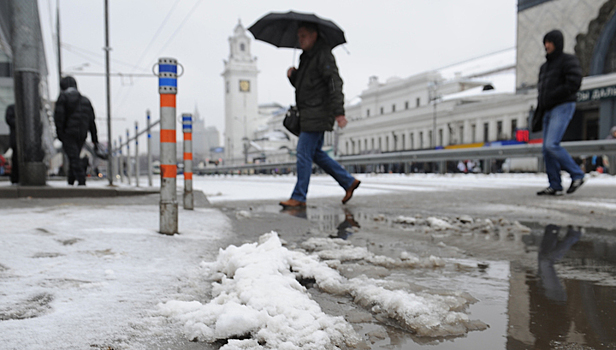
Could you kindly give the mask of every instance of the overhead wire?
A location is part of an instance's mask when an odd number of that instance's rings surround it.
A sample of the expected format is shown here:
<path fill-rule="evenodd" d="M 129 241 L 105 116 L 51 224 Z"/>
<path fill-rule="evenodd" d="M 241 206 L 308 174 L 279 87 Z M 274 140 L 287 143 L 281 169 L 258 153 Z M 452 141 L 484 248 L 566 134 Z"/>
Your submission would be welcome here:
<path fill-rule="evenodd" d="M 76 51 L 79 51 L 96 58 L 97 59 L 102 59 L 103 53 L 97 53 L 68 43 L 62 42 L 61 45 L 69 51 L 73 52 L 74 54 L 79 55 Z M 123 61 L 115 59 L 110 60 L 116 64 L 118 64 L 132 68 L 134 68 L 134 70 L 139 69 L 145 72 L 149 72 L 148 69 L 136 67 L 133 63 Z M 91 62 L 101 66 L 105 65 L 99 61 Z M 92 59 L 85 56 L 81 55 L 80 56 L 88 59 Z"/>
<path fill-rule="evenodd" d="M 158 28 L 156 32 L 152 38 L 147 46 L 142 53 L 136 64 L 133 67 L 135 70 L 139 65 L 149 50 L 151 46 L 159 36 L 167 22 L 175 10 L 180 0 L 176 0 L 176 1 L 168 12 L 166 16 L 161 23 Z M 117 112 L 117 109 L 121 107 L 124 103 L 128 97 L 131 91 L 134 84 L 130 84 L 128 91 L 124 92 L 122 91 L 123 85 L 120 87 L 120 91 L 117 92 L 115 98 L 116 100 L 120 95 L 124 96 L 116 106 L 116 110 L 113 112 Z"/>
<path fill-rule="evenodd" d="M 201 3 L 204 0 L 198 0 L 193 7 L 186 16 L 175 31 L 168 40 L 163 46 L 157 55 L 158 57 L 171 42 L 175 36 L 181 29 L 188 20 L 194 13 L 196 9 Z"/>
<path fill-rule="evenodd" d="M 169 38 L 167 41 L 156 55 L 157 58 L 171 42 L 174 38 L 180 31 L 184 25 L 190 18 L 194 13 L 197 7 L 201 4 L 203 0 L 197 0 L 197 1 L 188 13 L 184 18 L 180 24 Z M 123 99 L 120 103 L 116 105 L 116 110 L 121 107 L 128 97 L 130 90 L 123 95 Z"/>

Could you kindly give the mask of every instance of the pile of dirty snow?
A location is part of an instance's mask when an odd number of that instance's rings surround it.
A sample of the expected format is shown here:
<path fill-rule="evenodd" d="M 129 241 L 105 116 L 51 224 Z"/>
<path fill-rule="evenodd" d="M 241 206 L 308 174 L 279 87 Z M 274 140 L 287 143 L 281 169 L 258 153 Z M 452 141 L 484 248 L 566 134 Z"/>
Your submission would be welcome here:
<path fill-rule="evenodd" d="M 435 293 L 425 290 L 412 292 L 383 280 L 373 279 L 364 276 L 348 279 L 342 276 L 335 268 L 345 259 L 361 259 L 378 265 L 403 267 L 422 266 L 438 267 L 444 264 L 441 259 L 434 257 L 420 259 L 407 253 L 400 259 L 377 256 L 362 248 L 349 246 L 345 241 L 329 239 L 311 239 L 303 245 L 304 250 L 291 250 L 284 248 L 276 232 L 261 236 L 259 243 L 245 244 L 239 247 L 230 246 L 220 252 L 216 262 L 201 264 L 206 277 L 214 280 L 211 301 L 204 305 L 198 302 L 169 301 L 159 305 L 162 314 L 178 320 L 184 324 L 184 331 L 189 338 L 210 342 L 219 341 L 229 341 L 221 349 L 236 349 L 327 348 L 356 345 L 361 340 L 350 324 L 341 317 L 334 317 L 324 313 L 305 288 L 297 281 L 307 279 L 314 280 L 319 289 L 327 293 L 350 296 L 358 304 L 372 311 L 396 321 L 402 327 L 420 336 L 433 337 L 462 335 L 469 331 L 486 329 L 487 325 L 480 321 L 471 321 L 465 311 L 470 304 L 477 300 L 465 292 Z"/>

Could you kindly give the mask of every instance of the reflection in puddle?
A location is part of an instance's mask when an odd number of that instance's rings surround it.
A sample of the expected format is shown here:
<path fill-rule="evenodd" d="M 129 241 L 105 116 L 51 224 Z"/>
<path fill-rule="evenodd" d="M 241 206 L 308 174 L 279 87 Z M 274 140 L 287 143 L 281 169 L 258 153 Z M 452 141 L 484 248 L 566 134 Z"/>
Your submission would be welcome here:
<path fill-rule="evenodd" d="M 345 240 L 356 231 L 354 230 L 361 228 L 361 227 L 354 218 L 353 214 L 346 208 L 344 208 L 344 212 L 345 218 L 337 227 L 337 235 L 330 235 L 330 238 L 339 238 Z"/>
<path fill-rule="evenodd" d="M 537 273 L 531 270 L 512 272 L 511 286 L 517 293 L 511 293 L 509 301 L 508 349 L 526 349 L 530 347 L 538 349 L 568 349 L 574 347 L 582 349 L 616 349 L 616 289 L 613 284 L 615 267 L 608 261 L 613 261 L 614 245 L 598 237 L 580 241 L 583 237 L 581 230 L 571 227 L 564 228 L 554 225 L 547 225 L 539 243 Z M 596 266 L 603 266 L 602 270 L 612 272 L 605 280 L 596 282 L 611 282 L 612 286 L 600 285 L 595 282 Z M 539 240 L 531 235 L 525 238 L 525 242 L 532 244 Z M 612 251 L 612 254 L 594 254 L 598 252 Z"/>
<path fill-rule="evenodd" d="M 293 216 L 300 218 L 307 219 L 307 211 L 306 207 L 287 207 L 280 210 L 280 213 L 284 213 Z"/>
<path fill-rule="evenodd" d="M 454 339 L 431 340 L 429 345 L 414 336 L 386 325 L 383 320 L 363 324 L 362 329 L 372 334 L 372 348 L 413 349 L 467 349 L 486 348 L 484 344 L 491 344 L 490 349 L 616 349 L 616 232 L 592 228 L 562 227 L 555 225 L 540 226 L 529 222 L 530 232 L 492 220 L 494 227 L 490 230 L 477 226 L 479 221 L 475 219 L 473 230 L 437 230 L 411 222 L 413 217 L 407 216 L 407 225 L 396 223 L 398 215 L 384 215 L 373 210 L 317 207 L 309 207 L 299 214 L 288 213 L 308 219 L 323 234 L 347 240 L 353 245 L 366 247 L 378 254 L 399 256 L 401 250 L 414 249 L 417 254 L 423 249 L 426 254 L 438 254 L 444 258 L 455 258 L 446 254 L 451 246 L 454 253 L 461 252 L 477 263 L 487 251 L 492 250 L 489 267 L 485 271 L 477 269 L 465 270 L 442 269 L 432 272 L 392 270 L 389 277 L 382 271 L 378 275 L 391 281 L 402 280 L 427 286 L 468 291 L 481 301 L 470 308 L 470 316 L 490 324 L 491 328 L 485 331 L 468 333 L 466 337 Z M 498 267 L 504 271 L 498 277 L 490 276 Z M 417 216 L 418 222 L 426 219 Z M 453 218 L 441 218 L 453 222 Z"/>

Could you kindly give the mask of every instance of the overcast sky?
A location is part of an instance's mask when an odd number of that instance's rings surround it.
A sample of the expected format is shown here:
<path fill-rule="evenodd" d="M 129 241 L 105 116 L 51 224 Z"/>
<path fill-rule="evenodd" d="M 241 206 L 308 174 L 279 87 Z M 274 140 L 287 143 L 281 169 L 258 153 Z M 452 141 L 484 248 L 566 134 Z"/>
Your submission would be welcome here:
<path fill-rule="evenodd" d="M 289 11 L 311 12 L 334 21 L 345 31 L 347 44 L 333 49 L 344 83 L 344 92 L 347 99 L 357 96 L 367 88 L 369 76 L 378 76 L 382 83 L 394 75 L 402 78 L 516 46 L 517 0 L 364 0 L 360 1 L 320 0 L 303 1 L 275 0 L 250 1 L 246 0 L 109 0 L 109 17 L 112 72 L 150 74 L 159 57 L 174 57 L 185 67 L 185 73 L 178 81 L 177 113 L 193 112 L 196 106 L 207 124 L 216 126 L 222 135 L 224 131 L 224 86 L 221 74 L 229 54 L 229 39 L 239 20 L 246 28 L 267 13 Z M 60 4 L 63 72 L 104 72 L 104 0 L 38 0 L 49 71 L 50 95 L 55 100 L 58 94 L 57 63 L 54 43 L 56 3 Z M 151 109 L 153 121 L 159 119 L 158 81 L 153 77 L 127 78 L 113 77 L 111 90 L 113 141 L 124 135 L 128 127 L 133 135 L 135 119 L 144 127 L 146 109 Z M 276 102 L 285 105 L 293 104 L 294 92 L 284 75 L 288 67 L 296 64 L 300 54 L 290 49 L 279 49 L 259 41 L 252 41 L 252 55 L 258 57 L 258 103 Z M 107 139 L 105 77 L 90 77 L 75 75 L 80 91 L 91 99 L 95 108 L 100 139 Z"/>

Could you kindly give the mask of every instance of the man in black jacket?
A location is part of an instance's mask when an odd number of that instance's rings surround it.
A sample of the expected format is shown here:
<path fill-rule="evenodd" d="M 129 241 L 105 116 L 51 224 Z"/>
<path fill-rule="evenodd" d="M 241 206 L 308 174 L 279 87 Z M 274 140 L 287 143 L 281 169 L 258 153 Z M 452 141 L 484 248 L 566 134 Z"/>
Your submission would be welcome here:
<path fill-rule="evenodd" d="M 288 69 L 287 76 L 295 89 L 296 104 L 300 115 L 300 127 L 301 131 L 297 146 L 297 182 L 290 199 L 279 203 L 284 207 L 305 207 L 307 194 L 312 168 L 313 161 L 337 181 L 346 193 L 342 200 L 343 204 L 350 200 L 355 190 L 361 182 L 352 176 L 338 163 L 330 157 L 322 149 L 325 131 L 332 131 L 335 121 L 342 129 L 347 123 L 344 108 L 344 96 L 342 90 L 342 80 L 339 75 L 337 66 L 329 44 L 319 37 L 317 24 L 306 22 L 298 26 L 298 38 L 299 46 L 303 51 L 298 69 L 292 67 Z"/>
<path fill-rule="evenodd" d="M 97 131 L 94 112 L 91 104 L 88 98 L 79 93 L 75 79 L 71 75 L 61 79 L 60 83 L 61 91 L 55 106 L 54 117 L 58 139 L 62 142 L 64 151 L 69 159 L 68 185 L 73 185 L 76 179 L 79 186 L 85 186 L 85 177 L 86 173 L 81 161 L 80 154 L 82 148 L 86 140 L 88 131 L 90 132 L 92 141 L 96 149 L 98 149 L 98 142 Z"/>
<path fill-rule="evenodd" d="M 577 93 L 581 85 L 582 73 L 578 59 L 572 55 L 563 53 L 564 41 L 563 34 L 558 30 L 553 30 L 545 35 L 543 40 L 546 52 L 547 61 L 540 68 L 538 84 L 538 103 L 533 120 L 533 131 L 543 130 L 543 154 L 550 187 L 536 193 L 538 195 L 562 195 L 563 188 L 561 182 L 560 170 L 565 170 L 570 174 L 572 181 L 567 193 L 574 193 L 584 182 L 584 173 L 564 148 L 559 145 L 576 108 Z"/>
<path fill-rule="evenodd" d="M 9 127 L 10 148 L 12 149 L 11 164 L 11 170 L 10 179 L 12 184 L 19 184 L 19 170 L 18 157 L 16 135 L 15 105 L 12 104 L 7 107 L 5 114 L 5 120 Z"/>

